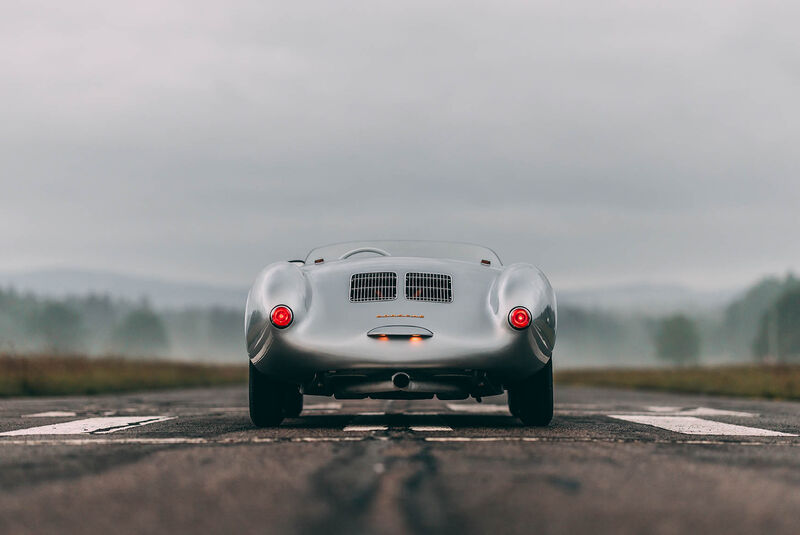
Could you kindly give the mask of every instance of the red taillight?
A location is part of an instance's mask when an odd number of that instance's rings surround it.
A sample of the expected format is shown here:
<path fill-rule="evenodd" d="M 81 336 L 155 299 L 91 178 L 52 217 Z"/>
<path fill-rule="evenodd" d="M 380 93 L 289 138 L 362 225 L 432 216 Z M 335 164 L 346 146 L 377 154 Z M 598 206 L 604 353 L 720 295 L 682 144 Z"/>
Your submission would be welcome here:
<path fill-rule="evenodd" d="M 274 326 L 280 328 L 288 327 L 293 322 L 293 314 L 290 308 L 284 305 L 279 305 L 274 307 L 271 313 L 271 321 Z"/>
<path fill-rule="evenodd" d="M 526 328 L 530 325 L 531 321 L 531 315 L 527 308 L 521 307 L 513 308 L 509 314 L 508 320 L 512 327 L 518 329 L 522 329 Z"/>

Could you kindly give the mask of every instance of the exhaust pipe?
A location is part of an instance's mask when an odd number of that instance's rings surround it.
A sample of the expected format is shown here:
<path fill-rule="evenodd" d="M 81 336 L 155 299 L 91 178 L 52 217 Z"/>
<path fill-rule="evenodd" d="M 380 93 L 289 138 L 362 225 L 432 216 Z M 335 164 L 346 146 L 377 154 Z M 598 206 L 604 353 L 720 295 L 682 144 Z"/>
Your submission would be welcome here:
<path fill-rule="evenodd" d="M 395 387 L 400 389 L 404 389 L 408 387 L 411 381 L 410 377 L 407 373 L 403 372 L 397 372 L 392 376 L 391 381 Z"/>

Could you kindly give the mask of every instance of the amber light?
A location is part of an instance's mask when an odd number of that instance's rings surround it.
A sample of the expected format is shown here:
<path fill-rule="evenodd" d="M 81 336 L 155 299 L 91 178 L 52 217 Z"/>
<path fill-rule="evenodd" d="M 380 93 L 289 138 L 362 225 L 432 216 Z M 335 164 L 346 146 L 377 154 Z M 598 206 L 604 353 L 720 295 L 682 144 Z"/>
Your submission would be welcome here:
<path fill-rule="evenodd" d="M 293 314 L 290 308 L 284 305 L 279 305 L 274 307 L 271 313 L 271 321 L 274 326 L 278 328 L 286 328 L 293 322 Z"/>
<path fill-rule="evenodd" d="M 420 342 L 422 339 L 422 337 L 418 336 L 411 336 L 410 339 L 410 341 L 416 343 L 416 342 Z"/>
<path fill-rule="evenodd" d="M 389 339 L 390 338 L 386 335 L 382 335 L 378 337 L 378 340 L 383 341 L 388 341 Z"/>
<path fill-rule="evenodd" d="M 511 326 L 517 329 L 522 329 L 526 328 L 530 325 L 531 321 L 531 315 L 527 308 L 521 307 L 516 307 L 509 312 L 508 320 Z"/>

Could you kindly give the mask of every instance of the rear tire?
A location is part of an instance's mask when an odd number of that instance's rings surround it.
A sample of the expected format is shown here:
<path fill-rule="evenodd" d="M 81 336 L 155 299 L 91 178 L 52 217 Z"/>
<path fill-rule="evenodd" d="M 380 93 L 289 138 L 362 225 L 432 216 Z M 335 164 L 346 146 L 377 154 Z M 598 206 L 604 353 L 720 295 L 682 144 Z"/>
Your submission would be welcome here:
<path fill-rule="evenodd" d="M 283 384 L 258 371 L 251 362 L 249 366 L 249 408 L 251 420 L 256 427 L 274 427 L 279 425 L 284 417 L 284 397 L 285 389 Z"/>
<path fill-rule="evenodd" d="M 293 385 L 286 385 L 284 395 L 284 416 L 288 418 L 295 418 L 301 415 L 303 407 L 303 394 L 301 394 L 297 387 Z"/>
<path fill-rule="evenodd" d="M 553 372 L 552 359 L 538 372 L 526 379 L 518 383 L 509 385 L 508 392 L 508 403 L 510 412 L 528 426 L 546 426 L 551 422 L 553 415 Z"/>
<path fill-rule="evenodd" d="M 511 416 L 517 417 L 519 416 L 518 411 L 517 403 L 515 398 L 509 393 L 507 397 L 508 397 L 508 404 L 509 412 L 513 415 Z"/>

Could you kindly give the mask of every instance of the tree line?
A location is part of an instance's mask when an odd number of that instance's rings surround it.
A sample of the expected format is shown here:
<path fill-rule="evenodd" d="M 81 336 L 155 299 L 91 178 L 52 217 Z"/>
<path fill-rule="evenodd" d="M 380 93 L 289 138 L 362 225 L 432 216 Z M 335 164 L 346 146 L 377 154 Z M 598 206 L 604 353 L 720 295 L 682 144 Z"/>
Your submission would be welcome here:
<path fill-rule="evenodd" d="M 750 350 L 755 360 L 760 362 L 791 363 L 800 362 L 800 280 L 790 274 L 783 280 L 774 278 L 766 279 L 749 290 L 744 296 L 727 307 L 723 324 L 723 336 L 729 335 L 728 340 Z M 660 320 L 654 330 L 653 339 L 657 356 L 664 361 L 676 364 L 694 364 L 699 361 L 701 353 L 701 334 L 696 320 L 684 314 L 676 314 Z"/>
<path fill-rule="evenodd" d="M 104 295 L 93 295 L 60 299 L 41 298 L 30 294 L 23 294 L 10 289 L 0 289 L 0 352 L 40 352 L 70 354 L 141 356 L 198 358 L 202 360 L 228 360 L 241 356 L 243 312 L 216 307 L 175 310 L 154 310 L 145 299 L 135 302 L 116 300 Z"/>
<path fill-rule="evenodd" d="M 632 311 L 628 313 L 568 306 L 559 307 L 559 332 L 557 350 L 560 359 L 572 366 L 611 365 L 637 365 L 660 362 L 681 365 L 702 362 L 742 362 L 755 360 L 770 362 L 800 362 L 800 279 L 790 276 L 782 278 L 768 278 L 755 285 L 722 310 L 681 313 L 660 317 Z M 137 302 L 116 299 L 103 295 L 49 299 L 0 288 L 0 352 L 45 352 L 150 356 L 212 361 L 240 361 L 244 358 L 243 311 L 216 307 L 173 310 L 156 310 L 144 299 Z"/>

